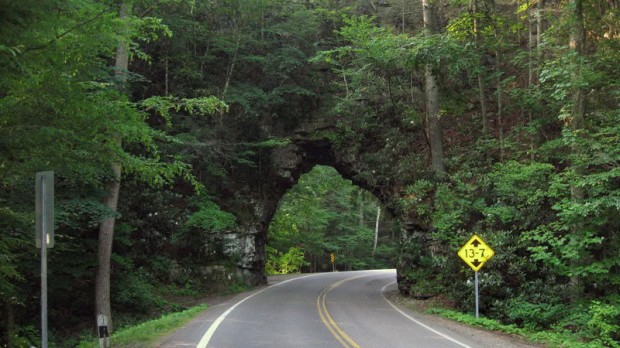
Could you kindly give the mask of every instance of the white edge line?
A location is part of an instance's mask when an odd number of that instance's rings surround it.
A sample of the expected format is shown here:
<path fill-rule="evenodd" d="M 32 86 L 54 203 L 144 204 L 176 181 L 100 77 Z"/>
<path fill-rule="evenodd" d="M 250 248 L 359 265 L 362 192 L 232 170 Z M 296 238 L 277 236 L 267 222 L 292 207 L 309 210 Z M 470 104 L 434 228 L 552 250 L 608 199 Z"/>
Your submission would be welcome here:
<path fill-rule="evenodd" d="M 216 330 L 219 326 L 224 320 L 234 309 L 247 300 L 265 291 L 270 289 L 295 280 L 316 276 L 323 273 L 318 273 L 295 278 L 289 279 L 267 287 L 244 298 L 236 303 L 217 318 L 202 337 L 198 344 L 195 348 L 206 348 L 208 344 Z"/>
<path fill-rule="evenodd" d="M 393 281 L 385 285 L 381 290 L 381 294 L 384 299 L 390 306 L 408 319 L 428 330 L 433 332 L 463 347 L 468 348 L 472 348 L 464 343 L 458 341 L 455 339 L 436 330 L 412 317 L 400 309 L 385 297 L 384 292 L 387 287 L 397 282 Z"/>

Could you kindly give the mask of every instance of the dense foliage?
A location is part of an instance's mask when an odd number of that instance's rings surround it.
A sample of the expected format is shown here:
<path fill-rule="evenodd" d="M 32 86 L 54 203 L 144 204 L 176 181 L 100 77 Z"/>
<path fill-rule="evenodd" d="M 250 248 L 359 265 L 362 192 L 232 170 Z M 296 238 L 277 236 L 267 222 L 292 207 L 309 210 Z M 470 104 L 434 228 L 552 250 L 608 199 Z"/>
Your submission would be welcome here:
<path fill-rule="evenodd" d="M 402 194 L 391 206 L 416 225 L 401 246 L 401 290 L 416 296 L 441 295 L 464 310 L 472 310 L 472 273 L 455 256 L 455 251 L 474 233 L 478 233 L 499 252 L 482 272 L 483 314 L 527 327 L 576 329 L 599 344 L 616 346 L 620 335 L 617 325 L 620 301 L 617 293 L 620 259 L 617 249 L 619 175 L 618 171 L 618 68 L 610 61 L 618 58 L 618 6 L 594 1 L 546 2 L 525 2 L 518 8 L 496 3 L 472 0 L 468 12 L 439 14 L 447 25 L 440 34 L 410 35 L 405 27 L 385 26 L 386 17 L 346 17 L 339 31 L 340 46 L 320 53 L 315 60 L 330 66 L 340 79 L 341 92 L 334 111 L 347 117 L 341 134 L 355 144 L 384 133 L 376 163 L 378 175 L 394 180 L 403 178 L 389 160 L 390 152 L 399 154 L 400 162 L 409 165 L 402 171 L 418 179 L 403 181 Z M 403 153 L 402 147 L 411 148 L 415 142 L 389 132 L 384 123 L 395 118 L 400 131 L 429 127 L 424 119 L 423 68 L 430 64 L 440 78 L 443 131 L 447 146 L 448 178 L 433 177 L 427 158 L 419 153 Z M 520 15 L 509 17 L 510 10 Z"/>
<path fill-rule="evenodd" d="M 420 1 L 242 0 L 139 0 L 122 2 L 134 8 L 128 19 L 119 17 L 119 0 L 0 1 L 0 316 L 3 332 L 0 344 L 17 347 L 37 344 L 38 258 L 32 242 L 34 173 L 52 169 L 56 175 L 56 246 L 50 253 L 50 326 L 56 346 L 72 346 L 71 331 L 92 331 L 94 274 L 97 264 L 97 227 L 105 218 L 118 217 L 112 259 L 112 305 L 120 325 L 151 313 L 178 309 L 168 295 L 190 295 L 220 287 L 235 287 L 235 255 L 230 255 L 231 232 L 244 217 L 234 207 L 215 204 L 227 196 L 240 178 L 259 186 L 262 173 L 269 171 L 271 150 L 289 144 L 292 130 L 317 114 L 332 125 L 312 136 L 327 139 L 341 158 L 354 158 L 357 165 L 348 178 L 374 193 L 380 203 L 326 167 L 317 167 L 284 197 L 269 229 L 268 272 L 318 271 L 330 268 L 329 255 L 334 252 L 338 269 L 390 266 L 397 237 L 400 289 L 412 295 L 432 295 L 464 311 L 472 311 L 473 274 L 456 256 L 457 249 L 475 232 L 497 251 L 481 272 L 481 313 L 486 316 L 533 329 L 573 330 L 594 344 L 618 347 L 620 339 L 620 213 L 620 7 L 616 1 L 580 0 L 514 1 L 432 1 L 437 27 L 424 31 Z M 438 177 L 431 167 L 431 145 L 439 136 L 428 129 L 428 76 L 436 79 L 446 175 Z M 123 173 L 119 212 L 110 211 L 102 202 L 113 162 L 122 163 Z M 383 220 L 377 252 L 372 254 L 374 222 L 379 204 L 401 223 L 402 235 L 395 237 L 390 221 Z M 126 85 L 118 86 L 114 58 L 122 42 L 131 49 Z"/>

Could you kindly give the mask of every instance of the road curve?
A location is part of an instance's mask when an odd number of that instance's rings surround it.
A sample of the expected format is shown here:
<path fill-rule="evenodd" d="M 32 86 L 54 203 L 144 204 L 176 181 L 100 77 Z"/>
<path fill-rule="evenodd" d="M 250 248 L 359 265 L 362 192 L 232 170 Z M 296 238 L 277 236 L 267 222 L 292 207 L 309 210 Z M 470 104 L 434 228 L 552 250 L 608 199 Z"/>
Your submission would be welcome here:
<path fill-rule="evenodd" d="M 163 343 L 162 347 L 230 348 L 243 347 L 263 347 L 278 348 L 301 347 L 367 348 L 376 347 L 475 347 L 486 346 L 476 341 L 475 335 L 465 335 L 437 325 L 425 322 L 410 312 L 392 304 L 383 295 L 384 291 L 395 289 L 395 270 L 339 272 L 308 275 L 290 279 L 237 298 L 233 302 L 212 307 L 190 325 L 180 330 Z"/>

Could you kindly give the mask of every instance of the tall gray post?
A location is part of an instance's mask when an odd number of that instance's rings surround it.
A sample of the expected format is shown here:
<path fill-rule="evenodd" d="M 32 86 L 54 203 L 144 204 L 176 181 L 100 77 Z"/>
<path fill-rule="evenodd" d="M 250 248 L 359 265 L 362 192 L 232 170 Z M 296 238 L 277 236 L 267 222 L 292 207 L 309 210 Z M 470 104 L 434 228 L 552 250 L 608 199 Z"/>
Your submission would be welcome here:
<path fill-rule="evenodd" d="M 35 242 L 41 249 L 41 348 L 48 348 L 48 330 L 47 309 L 48 305 L 47 290 L 47 248 L 53 247 L 54 235 L 54 175 L 52 171 L 37 172 L 35 184 L 36 190 L 35 194 L 36 198 L 35 210 L 36 224 Z"/>

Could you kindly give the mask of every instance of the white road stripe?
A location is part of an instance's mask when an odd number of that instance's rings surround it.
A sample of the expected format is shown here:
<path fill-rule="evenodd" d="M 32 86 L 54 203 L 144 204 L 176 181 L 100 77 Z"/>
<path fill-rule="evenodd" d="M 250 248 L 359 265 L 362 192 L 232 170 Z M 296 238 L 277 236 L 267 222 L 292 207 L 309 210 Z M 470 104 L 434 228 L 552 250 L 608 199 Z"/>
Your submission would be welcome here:
<path fill-rule="evenodd" d="M 396 281 L 386 284 L 381 290 L 381 294 L 384 299 L 390 306 L 408 319 L 428 330 L 457 344 L 465 348 L 471 348 L 471 347 L 463 343 L 428 326 L 414 318 L 409 315 L 397 307 L 386 298 L 384 294 L 385 289 L 392 284 L 396 283 Z"/>
<path fill-rule="evenodd" d="M 199 348 L 206 348 L 208 344 L 216 330 L 219 326 L 224 320 L 234 309 L 247 300 L 265 291 L 270 289 L 295 280 L 306 278 L 314 276 L 320 275 L 320 273 L 309 275 L 286 280 L 268 287 L 255 293 L 250 295 L 239 301 L 218 317 L 203 336 L 200 341 L 196 347 Z"/>

